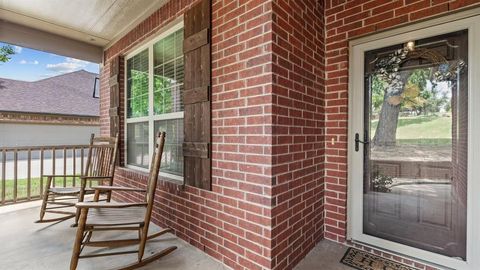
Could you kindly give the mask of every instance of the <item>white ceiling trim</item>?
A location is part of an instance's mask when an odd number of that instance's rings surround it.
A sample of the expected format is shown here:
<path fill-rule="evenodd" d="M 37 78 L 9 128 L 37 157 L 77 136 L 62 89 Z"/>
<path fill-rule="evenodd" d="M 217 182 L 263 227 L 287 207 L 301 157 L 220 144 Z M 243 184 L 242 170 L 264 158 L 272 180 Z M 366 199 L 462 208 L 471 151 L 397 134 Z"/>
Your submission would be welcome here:
<path fill-rule="evenodd" d="M 39 3 L 38 0 L 0 0 L 0 20 L 54 34 L 70 39 L 77 40 L 84 43 L 107 48 L 115 43 L 170 0 L 94 0 L 90 1 L 78 0 L 71 0 L 67 1 L 57 0 L 43 0 Z"/>
<path fill-rule="evenodd" d="M 49 52 L 82 60 L 98 63 L 102 62 L 103 51 L 102 47 L 90 44 L 58 35 L 16 24 L 0 20 L 0 40 L 8 43 L 39 50 Z"/>
<path fill-rule="evenodd" d="M 109 43 L 109 40 L 96 36 L 63 26 L 59 25 L 39 19 L 31 17 L 8 10 L 0 8 L 0 19 L 18 24 L 21 22 L 22 25 L 39 29 L 55 34 L 78 40 L 84 42 L 94 45 L 99 46 L 104 46 Z"/>

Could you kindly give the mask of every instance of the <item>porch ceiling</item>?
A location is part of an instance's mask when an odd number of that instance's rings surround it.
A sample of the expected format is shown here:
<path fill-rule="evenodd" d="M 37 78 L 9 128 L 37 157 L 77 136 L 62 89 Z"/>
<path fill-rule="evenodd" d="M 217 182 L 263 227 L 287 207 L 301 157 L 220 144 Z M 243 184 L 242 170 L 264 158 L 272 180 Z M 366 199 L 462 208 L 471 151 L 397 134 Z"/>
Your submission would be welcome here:
<path fill-rule="evenodd" d="M 100 47 L 106 47 L 114 41 L 125 34 L 140 22 L 164 4 L 167 0 L 138 0 L 134 1 L 124 0 L 44 0 L 40 1 L 36 0 L 0 0 L 0 19 L 6 21 L 51 33 Z"/>

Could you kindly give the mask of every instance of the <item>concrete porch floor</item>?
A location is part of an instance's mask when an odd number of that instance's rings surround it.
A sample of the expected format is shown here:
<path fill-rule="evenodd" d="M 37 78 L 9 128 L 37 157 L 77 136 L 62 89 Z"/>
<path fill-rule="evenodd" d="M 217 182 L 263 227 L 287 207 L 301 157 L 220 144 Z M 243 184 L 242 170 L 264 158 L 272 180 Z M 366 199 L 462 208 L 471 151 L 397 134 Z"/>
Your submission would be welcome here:
<path fill-rule="evenodd" d="M 31 269 L 36 270 L 59 270 L 69 269 L 69 265 L 76 228 L 71 228 L 72 220 L 54 224 L 35 224 L 34 221 L 38 219 L 39 207 L 21 209 L 22 205 L 17 206 L 6 206 L 0 208 L 0 269 L 19 270 Z M 207 269 L 218 270 L 229 269 L 220 263 L 184 241 L 171 234 L 167 234 L 152 241 L 147 245 L 146 256 L 151 252 L 160 250 L 166 247 L 174 245 L 178 247 L 175 251 L 157 261 L 151 263 L 141 269 L 148 270 L 159 269 L 200 270 Z M 77 270 L 96 269 L 112 269 L 135 261 L 136 254 L 87 259 L 81 259 L 78 266 Z M 112 239 L 112 235 L 98 234 L 98 239 L 105 238 Z M 159 227 L 151 226 L 151 232 L 158 231 Z M 5 208 L 12 207 L 16 210 L 8 211 Z M 128 232 L 121 236 L 128 239 Z M 128 247 L 124 250 L 133 250 Z M 135 237 L 136 232 L 130 236 Z"/>
<path fill-rule="evenodd" d="M 68 269 L 70 260 L 72 247 L 76 229 L 70 227 L 72 222 L 68 221 L 55 224 L 35 224 L 39 211 L 38 202 L 0 207 L 0 269 L 19 270 L 29 269 L 44 270 Z M 174 245 L 179 248 L 165 257 L 140 269 L 149 270 L 158 269 L 181 270 L 223 270 L 228 268 L 199 250 L 171 234 L 167 234 L 147 244 L 147 255 L 151 252 L 163 249 L 168 246 Z M 339 262 L 347 247 L 328 241 L 321 241 L 294 270 L 312 270 L 321 269 L 336 270 L 353 269 L 343 265 Z M 79 260 L 78 270 L 95 269 L 109 269 L 128 264 L 136 259 L 136 254 Z M 107 238 L 112 240 L 112 235 L 98 234 L 97 239 Z M 159 227 L 153 226 L 151 231 L 158 231 Z M 121 237 L 129 237 L 126 233 Z"/>
<path fill-rule="evenodd" d="M 316 246 L 293 270 L 350 270 L 355 269 L 340 263 L 340 261 L 349 247 L 333 242 L 326 240 L 321 240 Z"/>

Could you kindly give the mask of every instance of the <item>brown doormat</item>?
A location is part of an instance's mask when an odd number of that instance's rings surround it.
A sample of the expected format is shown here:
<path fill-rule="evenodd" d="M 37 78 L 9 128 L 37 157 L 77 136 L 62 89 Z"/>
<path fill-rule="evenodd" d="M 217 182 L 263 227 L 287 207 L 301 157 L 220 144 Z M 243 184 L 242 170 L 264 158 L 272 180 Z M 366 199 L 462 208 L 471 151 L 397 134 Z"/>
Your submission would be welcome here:
<path fill-rule="evenodd" d="M 353 248 L 349 248 L 341 260 L 341 263 L 359 270 L 415 270 L 417 269 L 400 263 L 395 262 L 367 252 Z"/>

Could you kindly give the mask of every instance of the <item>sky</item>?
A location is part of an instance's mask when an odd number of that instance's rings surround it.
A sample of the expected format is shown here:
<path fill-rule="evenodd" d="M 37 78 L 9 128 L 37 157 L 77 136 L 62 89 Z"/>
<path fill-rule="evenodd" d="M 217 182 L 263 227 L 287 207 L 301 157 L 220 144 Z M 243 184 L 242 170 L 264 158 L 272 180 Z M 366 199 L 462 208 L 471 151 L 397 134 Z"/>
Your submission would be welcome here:
<path fill-rule="evenodd" d="M 16 53 L 11 58 L 9 62 L 5 63 L 0 63 L 0 77 L 10 79 L 26 81 L 35 81 L 83 69 L 90 72 L 99 74 L 99 66 L 98 64 L 50 53 L 12 45 Z M 8 44 L 0 42 L 0 47 Z"/>

